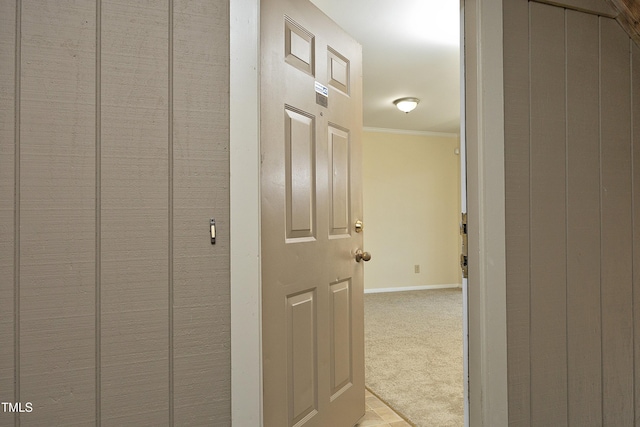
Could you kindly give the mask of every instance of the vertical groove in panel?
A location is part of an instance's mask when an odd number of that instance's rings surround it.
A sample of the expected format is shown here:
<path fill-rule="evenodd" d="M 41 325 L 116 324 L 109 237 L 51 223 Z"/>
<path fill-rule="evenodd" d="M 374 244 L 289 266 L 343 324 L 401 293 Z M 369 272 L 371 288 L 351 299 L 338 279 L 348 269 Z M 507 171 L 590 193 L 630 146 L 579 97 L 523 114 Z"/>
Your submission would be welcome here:
<path fill-rule="evenodd" d="M 529 131 L 529 33 L 529 6 L 526 0 L 503 2 L 504 16 L 504 76 L 505 106 L 504 110 L 505 144 L 505 210 L 507 297 L 508 392 L 509 424 L 524 427 L 530 425 L 530 367 L 529 252 L 530 208 L 529 197 Z"/>
<path fill-rule="evenodd" d="M 570 424 L 570 413 L 571 409 L 570 402 L 570 381 L 569 374 L 570 370 L 569 357 L 569 299 L 569 228 L 569 122 L 569 97 L 568 88 L 569 84 L 568 69 L 568 10 L 564 9 L 564 31 L 565 73 L 564 77 L 565 81 L 565 93 L 564 91 L 565 103 L 565 168 L 565 221 L 565 276 L 567 279 L 565 290 L 565 326 L 567 337 L 565 344 L 565 354 L 567 355 L 565 362 L 567 375 L 566 380 L 566 399 L 567 403 L 566 422 L 568 427 Z"/>
<path fill-rule="evenodd" d="M 528 251 L 528 280 L 529 284 L 528 291 L 528 310 L 529 308 L 528 330 L 529 372 L 529 415 L 528 425 L 532 425 L 533 421 L 533 392 L 531 383 L 533 372 L 531 349 L 533 344 L 532 339 L 532 323 L 533 319 L 532 308 L 532 270 L 531 265 L 532 255 L 532 248 L 531 233 L 533 220 L 531 210 L 532 202 L 532 190 L 533 184 L 531 176 L 532 166 L 532 147 L 531 143 L 533 131 L 531 120 L 532 98 L 532 86 L 531 82 L 532 70 L 532 60 L 531 56 L 532 48 L 531 44 L 532 29 L 531 4 L 529 1 L 528 6 L 528 77 L 529 88 L 528 99 L 529 103 L 528 118 L 529 118 L 528 165 L 529 169 L 528 196 L 529 209 L 528 226 L 529 232 Z"/>
<path fill-rule="evenodd" d="M 95 344 L 96 348 L 95 373 L 95 385 L 96 427 L 100 427 L 101 423 L 101 162 L 102 158 L 101 149 L 101 12 L 102 0 L 96 0 L 96 68 L 95 83 L 96 87 L 95 102 L 95 122 L 96 127 L 95 136 L 96 139 L 95 144 L 95 211 L 95 281 L 96 285 L 95 294 Z"/>
<path fill-rule="evenodd" d="M 634 211 L 635 207 L 635 182 L 634 178 L 635 174 L 634 159 L 635 154 L 634 145 L 634 92 L 633 77 L 633 50 L 634 42 L 629 38 L 629 62 L 630 70 L 629 77 L 630 97 L 629 101 L 630 115 L 630 122 L 631 178 L 631 200 L 632 242 L 635 242 L 633 233 L 636 227 Z M 635 327 L 636 323 L 635 300 L 636 295 L 634 283 L 635 271 L 635 244 L 632 244 L 631 251 L 631 272 L 632 286 L 631 290 L 632 294 L 631 302 L 632 306 L 632 329 L 633 333 L 632 337 L 633 385 L 632 395 L 633 413 L 633 420 L 636 420 L 637 409 L 635 404 L 636 400 L 636 372 L 637 368 L 636 363 L 636 342 Z"/>
<path fill-rule="evenodd" d="M 14 100 L 15 104 L 15 114 L 14 133 L 15 137 L 14 158 L 14 244 L 14 358 L 15 377 L 14 402 L 20 402 L 20 152 L 20 125 L 21 73 L 21 8 L 22 4 L 21 0 L 16 0 L 16 24 L 15 47 L 15 96 Z M 15 418 L 16 426 L 20 425 L 20 414 L 16 413 Z"/>
<path fill-rule="evenodd" d="M 16 126 L 17 104 L 17 68 L 16 53 L 18 46 L 16 4 L 16 0 L 1 0 L 0 5 L 0 344 L 0 400 L 16 402 L 18 398 L 16 394 L 16 362 L 17 358 L 16 345 L 16 266 L 15 262 L 17 242 L 15 237 L 17 219 L 15 215 L 16 187 L 16 143 L 19 130 Z M 3 412 L 0 408 L 0 425 L 14 425 L 17 415 Z"/>
<path fill-rule="evenodd" d="M 635 307 L 640 306 L 638 299 L 640 295 L 638 288 L 640 284 L 639 265 L 640 267 L 640 251 L 636 245 L 640 243 L 640 206 L 637 204 L 640 199 L 636 193 L 640 188 L 640 154 L 638 147 L 640 140 L 640 102 L 640 50 L 636 44 L 631 40 L 631 89 L 632 109 L 631 113 L 632 123 L 632 146 L 633 154 L 632 158 L 633 178 L 632 184 L 633 188 L 633 240 L 634 244 L 633 251 L 633 290 L 634 320 L 634 378 L 635 382 L 634 391 L 634 419 L 640 416 L 639 410 L 640 406 L 640 366 L 638 366 L 640 354 L 640 317 L 635 311 Z"/>
<path fill-rule="evenodd" d="M 567 333 L 568 411 L 569 425 L 582 426 L 592 425 L 602 419 L 599 402 L 601 398 L 601 376 L 600 339 L 601 333 L 600 308 L 600 258 L 599 173 L 598 78 L 598 18 L 592 15 L 567 10 L 567 127 Z"/>
<path fill-rule="evenodd" d="M 566 65 L 564 11 L 556 7 L 532 3 L 531 11 L 531 209 L 531 362 L 532 424 L 561 426 L 567 423 L 566 306 L 566 188 L 565 69 Z"/>
<path fill-rule="evenodd" d="M 620 427 L 633 425 L 633 361 L 632 260 L 631 256 L 633 244 L 631 232 L 632 224 L 630 140 L 630 73 L 628 36 L 615 20 L 600 17 L 601 21 L 602 135 L 602 246 L 603 250 L 602 269 L 602 301 L 603 371 L 604 425 Z"/>
<path fill-rule="evenodd" d="M 599 211 L 600 219 L 599 223 L 600 253 L 600 271 L 599 280 L 600 318 L 602 323 L 603 308 L 602 301 L 602 278 L 603 280 L 602 269 L 603 250 L 602 241 L 602 220 L 603 216 L 602 191 L 601 191 L 603 179 L 602 178 L 602 89 L 602 30 L 601 19 L 598 17 L 598 124 L 599 130 L 598 134 L 599 142 Z M 604 368 L 602 363 L 600 364 L 601 388 L 600 393 L 601 397 L 600 406 L 600 410 L 602 415 L 601 422 L 604 423 L 604 380 Z M 603 335 L 601 330 L 600 339 L 600 355 L 601 361 L 603 356 Z"/>
<path fill-rule="evenodd" d="M 169 323 L 168 327 L 169 333 L 168 343 L 169 361 L 169 425 L 174 426 L 174 312 L 173 308 L 174 302 L 174 267 L 173 263 L 174 245 L 174 233 L 173 190 L 174 184 L 173 180 L 174 158 L 173 99 L 173 21 L 174 4 L 173 0 L 169 0 L 168 11 L 168 247 L 168 307 L 169 311 L 168 316 Z"/>

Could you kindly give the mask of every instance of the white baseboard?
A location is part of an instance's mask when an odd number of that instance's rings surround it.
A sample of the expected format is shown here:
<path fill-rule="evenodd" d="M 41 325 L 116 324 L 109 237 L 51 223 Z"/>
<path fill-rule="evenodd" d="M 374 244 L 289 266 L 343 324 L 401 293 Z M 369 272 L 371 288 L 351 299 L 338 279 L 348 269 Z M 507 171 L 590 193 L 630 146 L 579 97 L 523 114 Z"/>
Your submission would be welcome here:
<path fill-rule="evenodd" d="M 364 289 L 364 294 L 375 293 L 398 292 L 408 291 L 427 290 L 442 289 L 457 288 L 461 288 L 462 284 L 437 284 L 433 285 L 426 285 L 418 286 L 402 287 L 380 288 L 376 288 Z"/>

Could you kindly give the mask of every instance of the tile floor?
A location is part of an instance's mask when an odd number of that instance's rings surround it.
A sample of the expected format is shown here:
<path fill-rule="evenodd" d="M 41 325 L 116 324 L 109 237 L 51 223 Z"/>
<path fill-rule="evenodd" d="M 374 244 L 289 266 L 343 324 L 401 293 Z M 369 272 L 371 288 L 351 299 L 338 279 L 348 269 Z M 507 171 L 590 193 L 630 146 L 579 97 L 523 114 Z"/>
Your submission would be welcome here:
<path fill-rule="evenodd" d="M 366 389 L 365 393 L 366 413 L 354 427 L 411 427 L 412 425 L 407 422 L 383 402 Z"/>

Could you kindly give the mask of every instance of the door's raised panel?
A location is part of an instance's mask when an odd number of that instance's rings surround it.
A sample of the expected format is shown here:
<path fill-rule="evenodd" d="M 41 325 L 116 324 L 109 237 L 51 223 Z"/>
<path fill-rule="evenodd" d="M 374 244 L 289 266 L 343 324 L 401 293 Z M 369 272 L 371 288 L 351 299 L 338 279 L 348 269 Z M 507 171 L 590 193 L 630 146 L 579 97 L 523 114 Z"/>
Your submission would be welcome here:
<path fill-rule="evenodd" d="M 315 39 L 314 35 L 289 18 L 285 16 L 285 61 L 289 64 L 312 76 L 315 75 L 314 70 L 315 46 Z"/>
<path fill-rule="evenodd" d="M 338 397 L 345 389 L 351 385 L 352 379 L 351 316 L 352 318 L 351 279 L 347 279 L 329 286 L 330 297 L 329 298 L 330 327 L 331 361 L 331 401 Z"/>
<path fill-rule="evenodd" d="M 315 289 L 287 297 L 286 309 L 287 313 L 287 347 L 288 351 L 287 364 L 288 382 L 287 380 L 289 416 L 289 426 L 302 425 L 317 413 L 317 335 L 316 312 L 316 293 Z"/>
<path fill-rule="evenodd" d="M 329 84 L 335 88 L 348 95 L 350 92 L 349 82 L 350 68 L 350 61 L 328 45 L 327 50 L 327 57 Z"/>
<path fill-rule="evenodd" d="M 302 238 L 306 240 L 315 237 L 316 207 L 315 191 L 316 187 L 315 170 L 316 161 L 315 138 L 315 118 L 310 114 L 297 110 L 292 107 L 286 106 L 285 111 L 285 167 L 287 192 L 286 193 L 287 214 L 286 225 L 286 239 L 297 239 Z"/>
<path fill-rule="evenodd" d="M 350 210 L 351 203 L 350 196 L 350 140 L 348 131 L 339 128 L 333 125 L 329 125 L 328 132 L 329 158 L 329 163 L 331 167 L 329 182 L 329 189 L 331 193 L 330 200 L 330 214 L 331 214 L 329 235 L 333 236 L 349 236 Z"/>

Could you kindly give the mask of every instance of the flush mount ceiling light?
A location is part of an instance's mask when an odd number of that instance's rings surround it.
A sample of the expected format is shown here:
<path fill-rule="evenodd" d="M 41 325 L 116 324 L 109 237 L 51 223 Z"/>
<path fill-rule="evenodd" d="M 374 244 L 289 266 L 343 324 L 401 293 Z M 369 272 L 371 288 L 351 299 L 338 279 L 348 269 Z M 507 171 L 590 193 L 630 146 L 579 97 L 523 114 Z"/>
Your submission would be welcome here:
<path fill-rule="evenodd" d="M 399 110 L 403 112 L 408 113 L 415 109 L 418 104 L 420 101 L 418 98 L 408 97 L 404 98 L 402 98 L 398 99 L 393 102 Z"/>

